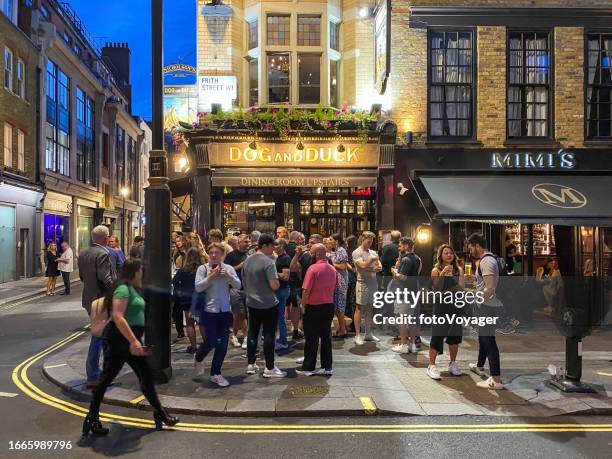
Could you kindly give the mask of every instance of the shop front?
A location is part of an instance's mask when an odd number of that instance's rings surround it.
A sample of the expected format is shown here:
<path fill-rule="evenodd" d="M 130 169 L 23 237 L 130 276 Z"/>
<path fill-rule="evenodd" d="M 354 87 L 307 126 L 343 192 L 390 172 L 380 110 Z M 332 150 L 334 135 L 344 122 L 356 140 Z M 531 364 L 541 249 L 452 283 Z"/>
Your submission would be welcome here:
<path fill-rule="evenodd" d="M 581 339 L 595 330 L 602 331 L 612 323 L 612 204 L 609 197 L 612 190 L 612 161 L 605 150 L 585 150 L 531 152 L 474 150 L 407 150 L 398 151 L 401 167 L 396 178 L 402 180 L 403 202 L 395 207 L 403 207 L 407 212 L 398 211 L 397 223 L 408 228 L 430 224 L 431 239 L 422 244 L 419 250 L 425 262 L 431 266 L 436 247 L 443 243 L 451 244 L 463 260 L 475 262 L 467 254 L 466 239 L 472 232 L 481 232 L 487 239 L 490 250 L 504 257 L 511 277 L 502 278 L 499 285 L 509 293 L 504 304 L 506 314 L 527 325 L 527 332 L 542 336 L 560 333 L 566 337 L 567 380 L 560 386 L 563 390 L 576 391 L 588 390 L 578 384 L 581 376 Z"/>
<path fill-rule="evenodd" d="M 240 136 L 227 136 L 223 138 L 192 137 L 189 141 L 198 165 L 197 174 L 192 178 L 193 188 L 192 210 L 194 226 L 198 232 L 203 233 L 203 228 L 219 228 L 226 232 L 249 233 L 254 230 L 273 233 L 277 225 L 308 234 L 332 234 L 338 232 L 346 236 L 368 230 L 377 230 L 377 220 L 383 211 L 378 199 L 385 188 L 380 186 L 382 172 L 381 159 L 392 158 L 393 145 L 380 145 L 380 135 L 371 135 L 366 138 L 353 135 L 333 136 L 328 134 L 316 137 L 299 136 L 294 139 L 282 139 L 277 136 L 254 140 Z M 387 207 L 387 219 L 392 219 L 392 206 Z M 381 156 L 381 150 L 392 152 Z"/>
<path fill-rule="evenodd" d="M 59 248 L 62 242 L 72 243 L 71 238 L 72 223 L 73 203 L 73 197 L 54 192 L 48 191 L 44 199 L 43 234 L 43 249 L 47 247 L 51 242 L 55 242 Z"/>

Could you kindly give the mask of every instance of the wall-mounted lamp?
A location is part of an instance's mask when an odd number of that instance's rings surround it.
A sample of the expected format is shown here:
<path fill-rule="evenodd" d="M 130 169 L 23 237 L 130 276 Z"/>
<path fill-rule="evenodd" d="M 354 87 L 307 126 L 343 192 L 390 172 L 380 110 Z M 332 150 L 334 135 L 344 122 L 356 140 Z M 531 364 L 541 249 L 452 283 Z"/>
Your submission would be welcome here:
<path fill-rule="evenodd" d="M 404 135 L 405 144 L 410 145 L 413 143 L 413 132 L 411 131 L 407 131 Z"/>
<path fill-rule="evenodd" d="M 296 150 L 301 151 L 305 150 L 304 149 L 304 146 L 302 142 L 300 141 L 298 141 L 296 145 Z"/>
<path fill-rule="evenodd" d="M 417 231 L 416 238 L 419 243 L 423 244 L 428 243 L 431 239 L 431 226 L 428 224 L 422 224 L 417 227 Z"/>
<path fill-rule="evenodd" d="M 382 104 L 372 104 L 371 106 L 370 115 L 379 114 L 382 109 Z"/>
<path fill-rule="evenodd" d="M 255 140 L 253 140 L 253 141 L 249 143 L 249 148 L 252 150 L 256 150 L 257 148 L 257 144 Z"/>
<path fill-rule="evenodd" d="M 363 19 L 367 18 L 370 14 L 370 12 L 369 8 L 364 6 L 360 8 L 358 13 L 360 18 Z"/>

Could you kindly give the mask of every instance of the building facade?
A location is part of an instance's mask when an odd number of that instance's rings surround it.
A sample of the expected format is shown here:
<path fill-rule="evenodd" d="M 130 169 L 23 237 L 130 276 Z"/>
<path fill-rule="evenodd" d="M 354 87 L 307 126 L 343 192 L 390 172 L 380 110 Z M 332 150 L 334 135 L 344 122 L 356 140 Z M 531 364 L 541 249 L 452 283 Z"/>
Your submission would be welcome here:
<path fill-rule="evenodd" d="M 41 273 L 40 261 L 49 242 L 70 242 L 75 254 L 89 246 L 91 229 L 98 224 L 106 223 L 127 250 L 134 235 L 138 234 L 143 205 L 141 193 L 141 159 L 145 138 L 140 122 L 131 115 L 130 50 L 126 43 L 109 43 L 100 48 L 69 4 L 52 0 L 21 1 L 7 0 L 2 2 L 0 45 L 3 58 L 3 84 L 0 90 L 0 113 L 2 156 L 0 207 L 2 251 L 10 255 L 2 260 L 0 282 Z"/>
<path fill-rule="evenodd" d="M 37 242 L 40 236 L 42 190 L 38 178 L 37 150 L 38 146 L 37 137 L 38 80 L 37 71 L 40 52 L 26 32 L 29 25 L 27 9 L 16 0 L 8 0 L 0 3 L 0 51 L 2 55 L 0 95 L 0 143 L 2 147 L 0 175 L 0 251 L 3 255 L 0 259 L 0 283 L 34 275 L 36 267 Z"/>

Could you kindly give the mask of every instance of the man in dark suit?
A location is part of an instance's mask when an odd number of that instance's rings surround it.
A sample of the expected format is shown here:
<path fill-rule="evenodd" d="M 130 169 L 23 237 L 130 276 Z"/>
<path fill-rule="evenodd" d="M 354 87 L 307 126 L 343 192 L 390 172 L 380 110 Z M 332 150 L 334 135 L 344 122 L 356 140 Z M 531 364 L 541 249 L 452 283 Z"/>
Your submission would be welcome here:
<path fill-rule="evenodd" d="M 117 277 L 114 258 L 115 254 L 111 254 L 107 247 L 109 235 L 109 231 L 106 226 L 100 225 L 94 228 L 91 233 L 92 245 L 80 253 L 78 258 L 79 276 L 83 283 L 82 304 L 89 316 L 91 312 L 91 305 L 93 301 L 105 295 Z M 102 348 L 102 338 L 91 336 L 86 365 L 87 380 L 86 387 L 93 388 L 97 386 L 100 373 L 99 361 Z"/>

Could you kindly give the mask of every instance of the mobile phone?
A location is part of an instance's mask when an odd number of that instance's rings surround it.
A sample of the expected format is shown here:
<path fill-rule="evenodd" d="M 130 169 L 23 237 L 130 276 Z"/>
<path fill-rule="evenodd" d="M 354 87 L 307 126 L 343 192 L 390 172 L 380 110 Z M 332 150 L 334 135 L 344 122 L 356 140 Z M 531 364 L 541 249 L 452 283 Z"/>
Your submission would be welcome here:
<path fill-rule="evenodd" d="M 213 264 L 212 267 L 212 269 L 216 269 L 219 265 L 217 264 Z"/>

